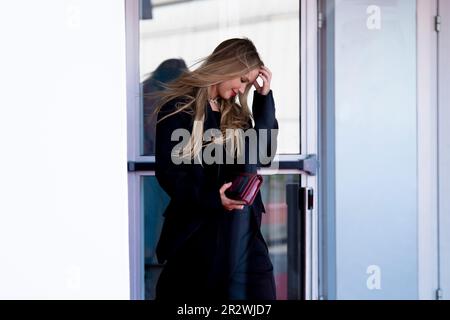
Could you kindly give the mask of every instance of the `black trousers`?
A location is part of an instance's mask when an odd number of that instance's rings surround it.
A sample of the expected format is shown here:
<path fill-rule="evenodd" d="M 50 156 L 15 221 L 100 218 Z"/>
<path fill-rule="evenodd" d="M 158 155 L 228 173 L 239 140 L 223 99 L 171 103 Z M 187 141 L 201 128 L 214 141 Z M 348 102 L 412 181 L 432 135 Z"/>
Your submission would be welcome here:
<path fill-rule="evenodd" d="M 213 228 L 204 228 L 196 233 L 177 254 L 177 255 L 167 262 L 161 273 L 156 286 L 156 300 L 187 301 L 211 301 L 234 300 L 276 300 L 276 294 L 273 267 L 263 238 L 259 229 L 252 238 L 245 253 L 240 259 L 231 273 L 222 278 L 223 274 L 213 272 L 217 265 L 215 258 L 221 252 L 215 252 L 214 241 L 209 241 L 205 239 L 215 239 L 213 233 L 218 232 Z M 211 274 L 215 275 L 212 279 Z"/>
<path fill-rule="evenodd" d="M 239 263 L 236 269 L 231 275 L 228 288 L 228 299 L 233 300 L 276 300 L 276 290 L 273 272 L 273 267 L 268 254 L 267 248 L 262 237 L 259 233 L 252 242 L 247 255 Z"/>

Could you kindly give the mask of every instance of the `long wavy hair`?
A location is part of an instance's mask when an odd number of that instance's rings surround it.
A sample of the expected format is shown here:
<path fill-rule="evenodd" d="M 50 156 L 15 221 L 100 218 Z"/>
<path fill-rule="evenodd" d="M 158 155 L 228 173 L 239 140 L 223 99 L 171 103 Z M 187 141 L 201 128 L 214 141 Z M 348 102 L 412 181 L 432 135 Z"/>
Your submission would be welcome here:
<path fill-rule="evenodd" d="M 203 128 L 208 100 L 208 91 L 209 87 L 234 78 L 243 76 L 253 69 L 258 68 L 264 65 L 252 41 L 247 38 L 233 38 L 224 41 L 218 45 L 210 55 L 200 60 L 195 64 L 201 63 L 199 67 L 193 71 L 186 70 L 175 80 L 167 84 L 160 84 L 164 89 L 156 93 L 158 97 L 155 107 L 155 115 L 170 101 L 179 98 L 184 102 L 175 104 L 176 110 L 160 119 L 157 124 L 168 117 L 180 112 L 187 112 L 192 115 L 194 120 L 190 140 L 183 148 L 178 156 L 191 159 L 199 156 L 203 145 Z M 238 129 L 247 129 L 252 116 L 247 103 L 248 94 L 252 84 L 248 83 L 243 93 L 239 92 L 238 96 L 239 102 L 235 97 L 219 100 L 221 114 L 220 129 L 223 135 L 213 140 L 214 143 L 223 143 L 230 140 L 233 154 L 241 155 L 243 143 L 243 131 Z M 233 135 L 227 134 L 226 129 L 233 129 Z"/>

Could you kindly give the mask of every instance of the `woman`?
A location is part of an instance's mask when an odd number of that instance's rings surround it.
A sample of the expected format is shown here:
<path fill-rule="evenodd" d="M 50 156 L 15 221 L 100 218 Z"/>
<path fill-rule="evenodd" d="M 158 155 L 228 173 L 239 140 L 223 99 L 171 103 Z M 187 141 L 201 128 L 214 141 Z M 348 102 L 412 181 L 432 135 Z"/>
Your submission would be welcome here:
<path fill-rule="evenodd" d="M 261 214 L 265 211 L 259 191 L 254 203 L 248 206 L 241 201 L 231 199 L 225 194 L 237 172 L 256 173 L 258 163 L 250 161 L 248 154 L 253 150 L 259 151 L 258 143 L 246 141 L 243 137 L 244 131 L 255 129 L 278 129 L 272 92 L 270 88 L 271 72 L 264 66 L 254 45 L 249 39 L 234 38 L 222 42 L 203 62 L 196 70 L 184 72 L 178 79 L 165 86 L 157 107 L 158 119 L 156 133 L 156 178 L 171 199 L 164 215 L 165 219 L 156 252 L 159 263 L 166 263 L 156 286 L 156 299 L 197 300 L 220 300 L 227 299 L 270 300 L 275 299 L 275 286 L 272 266 L 266 244 L 260 232 Z M 212 152 L 213 157 L 223 160 L 210 163 L 202 160 L 203 153 L 211 143 L 222 148 L 228 161 L 220 153 Z M 172 142 L 172 135 L 176 129 L 183 129 L 190 134 L 188 143 L 181 146 L 178 140 Z M 203 133 L 210 129 L 220 130 L 221 135 L 209 141 L 204 140 Z M 255 90 L 251 114 L 247 104 L 247 96 L 253 86 Z M 262 131 L 266 135 L 267 147 L 270 151 L 277 139 Z M 246 159 L 242 162 L 229 163 L 231 159 Z M 178 156 L 185 161 L 174 161 L 174 156 Z M 262 81 L 261 85 L 256 81 L 259 76 Z M 230 136 L 227 131 L 235 128 Z"/>

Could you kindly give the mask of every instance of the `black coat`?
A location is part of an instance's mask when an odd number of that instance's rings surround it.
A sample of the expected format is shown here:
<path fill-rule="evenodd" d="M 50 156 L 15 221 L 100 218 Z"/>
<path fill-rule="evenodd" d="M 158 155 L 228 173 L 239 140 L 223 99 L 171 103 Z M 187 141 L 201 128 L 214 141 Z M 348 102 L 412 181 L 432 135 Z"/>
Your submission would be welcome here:
<path fill-rule="evenodd" d="M 204 225 L 213 225 L 225 214 L 233 214 L 222 207 L 219 190 L 223 184 L 230 181 L 235 172 L 256 172 L 258 164 L 241 164 L 185 164 L 175 165 L 171 159 L 172 148 L 180 142 L 171 140 L 172 133 L 175 129 L 182 128 L 192 131 L 192 115 L 182 111 L 159 122 L 156 131 L 156 177 L 160 185 L 170 197 L 170 202 L 164 213 L 164 223 L 156 251 L 159 263 L 170 261 L 190 238 Z M 266 96 L 258 94 L 255 90 L 252 111 L 256 129 L 278 129 L 278 123 L 275 117 L 275 107 L 271 90 Z M 198 249 L 208 255 L 216 255 L 221 252 L 218 232 L 212 231 L 203 234 L 204 239 L 198 243 L 204 243 L 204 248 Z M 261 215 L 265 210 L 260 192 L 249 209 L 255 215 L 257 228 L 261 226 Z M 208 104 L 204 125 L 204 130 L 219 127 L 211 108 Z M 175 110 L 175 104 L 181 100 L 174 100 L 164 105 L 158 115 L 158 120 Z M 213 270 L 215 275 L 222 274 L 233 268 L 233 261 L 226 264 L 214 264 L 218 268 L 222 268 L 226 265 L 226 270 Z M 267 150 L 271 150 L 271 144 L 277 141 L 271 141 L 269 135 Z M 246 144 L 246 150 L 256 147 Z"/>

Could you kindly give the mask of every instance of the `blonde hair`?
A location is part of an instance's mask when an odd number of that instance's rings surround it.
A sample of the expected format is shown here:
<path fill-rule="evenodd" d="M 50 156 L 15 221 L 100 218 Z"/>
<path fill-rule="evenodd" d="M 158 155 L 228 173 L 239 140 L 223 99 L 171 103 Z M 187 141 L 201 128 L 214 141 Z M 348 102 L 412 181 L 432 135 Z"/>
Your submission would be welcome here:
<path fill-rule="evenodd" d="M 190 140 L 183 149 L 181 156 L 190 158 L 199 157 L 203 144 L 203 127 L 208 99 L 208 88 L 227 80 L 242 76 L 254 69 L 264 65 L 252 41 L 247 38 L 233 38 L 224 41 L 218 45 L 210 55 L 200 60 L 201 64 L 195 71 L 186 70 L 175 80 L 167 84 L 161 84 L 164 90 L 154 93 L 159 97 L 154 110 L 156 115 L 166 103 L 180 97 L 185 102 L 176 104 L 176 110 L 160 119 L 157 124 L 166 118 L 182 111 L 192 113 L 194 122 Z M 252 116 L 247 103 L 248 94 L 252 84 L 248 83 L 244 92 L 238 94 L 239 104 L 234 97 L 220 100 L 221 117 L 220 126 L 222 137 L 213 140 L 214 143 L 223 143 L 228 140 L 232 139 L 232 152 L 240 156 L 242 149 L 242 130 L 234 130 L 233 136 L 226 135 L 226 129 L 247 129 Z"/>

